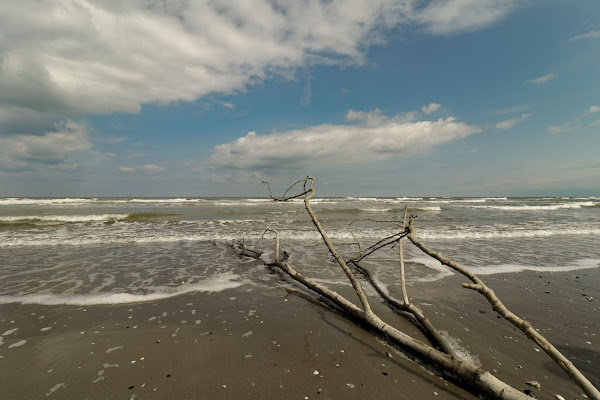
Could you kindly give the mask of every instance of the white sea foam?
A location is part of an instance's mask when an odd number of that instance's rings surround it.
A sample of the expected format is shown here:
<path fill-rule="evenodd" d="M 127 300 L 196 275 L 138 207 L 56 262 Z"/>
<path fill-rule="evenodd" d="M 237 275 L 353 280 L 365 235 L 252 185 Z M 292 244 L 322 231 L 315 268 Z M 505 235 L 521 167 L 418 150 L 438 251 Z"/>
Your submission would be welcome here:
<path fill-rule="evenodd" d="M 415 281 L 426 282 L 436 281 L 448 276 L 455 274 L 449 268 L 441 264 L 436 260 L 430 257 L 413 257 L 413 258 L 405 260 L 405 264 L 409 265 L 411 263 L 421 264 L 426 267 L 429 271 L 427 275 L 416 278 L 413 278 Z"/>
<path fill-rule="evenodd" d="M 215 231 L 196 233 L 178 230 L 168 232 L 127 230 L 106 232 L 100 235 L 91 233 L 55 234 L 12 237 L 7 237 L 0 240 L 0 247 L 27 246 L 75 246 L 117 244 L 139 244 L 189 242 L 223 241 L 230 242 L 244 237 L 248 240 L 257 240 L 261 238 L 262 228 L 250 231 Z M 483 226 L 470 228 L 440 229 L 430 228 L 418 229 L 415 235 L 422 239 L 490 239 L 501 238 L 505 239 L 576 235 L 588 235 L 595 236 L 600 235 L 600 227 L 593 227 L 587 226 L 577 227 L 522 228 L 505 225 L 497 226 Z M 393 229 L 344 229 L 336 230 L 330 229 L 327 234 L 332 240 L 345 241 L 352 241 L 356 238 L 365 240 L 378 239 L 391 233 Z M 320 234 L 315 230 L 301 230 L 279 229 L 284 240 L 320 240 Z"/>
<path fill-rule="evenodd" d="M 441 207 L 437 206 L 411 206 L 407 209 L 411 210 L 428 211 L 441 211 Z M 365 212 L 391 212 L 395 210 L 401 211 L 400 209 L 396 208 L 361 208 L 358 210 Z"/>
<path fill-rule="evenodd" d="M 564 266 L 548 265 L 539 266 L 531 265 L 512 264 L 508 263 L 494 265 L 490 265 L 478 267 L 468 267 L 472 272 L 479 275 L 486 275 L 502 273 L 513 273 L 525 271 L 556 272 L 595 268 L 600 267 L 600 259 L 593 259 L 587 258 L 583 259 L 575 260 Z"/>
<path fill-rule="evenodd" d="M 477 275 L 488 275 L 504 273 L 516 273 L 526 271 L 553 272 L 560 272 L 580 270 L 600 267 L 600 259 L 591 259 L 587 258 L 572 261 L 566 265 L 541 265 L 512 264 L 508 263 L 487 265 L 483 266 L 465 266 L 468 270 Z M 428 268 L 432 272 L 423 277 L 411 278 L 412 280 L 423 282 L 436 281 L 456 273 L 448 267 L 441 264 L 435 259 L 426 257 L 416 257 L 405 261 L 408 266 L 411 263 L 421 264 Z"/>
<path fill-rule="evenodd" d="M 132 198 L 128 199 L 99 199 L 104 202 L 121 203 L 157 203 L 166 204 L 189 203 L 197 203 L 203 200 L 200 199 L 176 198 Z"/>
<path fill-rule="evenodd" d="M 452 336 L 446 331 L 441 330 L 439 333 L 446 341 L 455 352 L 457 356 L 466 361 L 478 367 L 481 367 L 481 362 L 478 356 L 472 354 L 465 348 L 460 344 L 461 340 Z"/>
<path fill-rule="evenodd" d="M 431 211 L 441 211 L 441 207 L 437 206 L 416 206 L 414 207 L 410 207 L 407 209 L 412 210 Z"/>
<path fill-rule="evenodd" d="M 41 221 L 70 222 L 90 222 L 105 221 L 121 219 L 128 217 L 128 214 L 102 214 L 98 215 L 35 215 L 13 216 L 0 216 L 0 222 Z"/>
<path fill-rule="evenodd" d="M 510 229 L 504 230 L 500 229 L 496 230 L 490 227 L 489 230 L 474 230 L 458 229 L 450 231 L 438 231 L 418 230 L 415 236 L 426 239 L 483 239 L 506 238 L 518 238 L 543 237 L 565 235 L 600 235 L 600 228 L 559 228 L 537 229 Z"/>
<path fill-rule="evenodd" d="M 436 203 L 448 204 L 455 203 L 483 203 L 487 202 L 488 198 L 480 198 L 460 199 L 448 199 L 444 198 L 444 200 L 433 200 L 433 198 L 432 197 L 432 201 Z"/>
<path fill-rule="evenodd" d="M 589 201 L 590 202 L 576 202 L 555 204 L 545 205 L 512 205 L 494 206 L 490 205 L 480 206 L 471 206 L 471 208 L 494 209 L 512 211 L 542 211 L 547 210 L 570 209 L 579 209 L 583 207 L 593 207 L 597 203 Z"/>
<path fill-rule="evenodd" d="M 154 287 L 154 292 L 146 294 L 116 293 L 104 293 L 98 294 L 76 295 L 35 294 L 14 296 L 0 296 L 0 304 L 18 303 L 23 304 L 62 305 L 86 305 L 119 304 L 153 301 L 169 298 L 192 292 L 218 292 L 224 290 L 241 286 L 247 282 L 238 275 L 232 272 L 227 272 L 214 275 L 196 284 L 184 284 L 178 287 Z"/>
<path fill-rule="evenodd" d="M 71 205 L 89 203 L 96 201 L 98 199 L 80 198 L 55 198 L 51 199 L 33 198 L 0 198 L 0 205 Z"/>
<path fill-rule="evenodd" d="M 358 201 L 367 201 L 371 202 L 372 201 L 376 201 L 380 199 L 373 197 L 346 197 L 347 200 Z"/>

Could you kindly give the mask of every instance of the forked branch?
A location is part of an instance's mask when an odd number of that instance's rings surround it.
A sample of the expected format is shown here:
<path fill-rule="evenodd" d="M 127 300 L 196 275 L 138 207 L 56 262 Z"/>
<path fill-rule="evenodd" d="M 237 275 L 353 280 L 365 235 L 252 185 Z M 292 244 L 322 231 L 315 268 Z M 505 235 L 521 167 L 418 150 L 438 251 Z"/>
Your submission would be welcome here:
<path fill-rule="evenodd" d="M 265 232 L 273 232 L 276 236 L 276 245 L 275 260 L 271 263 L 263 261 L 267 266 L 276 267 L 304 286 L 327 299 L 346 312 L 365 326 L 377 333 L 386 337 L 409 353 L 416 356 L 449 378 L 459 381 L 465 388 L 470 388 L 480 395 L 486 398 L 507 399 L 527 399 L 527 396 L 498 379 L 488 372 L 465 360 L 455 357 L 451 348 L 444 349 L 448 354 L 413 338 L 385 322 L 372 311 L 362 286 L 349 267 L 345 259 L 340 256 L 319 221 L 311 207 L 310 202 L 315 194 L 313 177 L 308 176 L 304 179 L 296 182 L 280 197 L 274 196 L 268 183 L 270 197 L 276 201 L 285 201 L 304 196 L 305 207 L 328 249 L 348 277 L 363 308 L 361 309 L 336 292 L 306 278 L 296 271 L 287 260 L 280 260 L 279 253 L 279 232 L 268 228 Z M 414 314 L 422 325 L 430 326 L 429 321 L 408 300 L 404 286 L 404 304 L 396 302 L 400 308 L 408 310 Z M 403 237 L 404 233 L 396 235 L 395 240 L 379 242 L 375 247 L 379 248 L 392 244 Z M 288 196 L 289 190 L 300 183 L 304 184 L 302 192 L 296 195 Z M 353 264 L 359 268 L 358 261 L 354 260 Z"/>
<path fill-rule="evenodd" d="M 526 336 L 538 344 L 567 374 L 585 393 L 586 395 L 595 400 L 600 400 L 600 393 L 584 375 L 558 350 L 542 335 L 532 327 L 531 323 L 522 319 L 508 309 L 495 294 L 484 282 L 468 269 L 447 259 L 440 254 L 433 251 L 417 240 L 414 234 L 414 225 L 412 217 L 409 223 L 407 238 L 417 247 L 430 256 L 436 259 L 441 263 L 460 273 L 470 279 L 473 283 L 464 283 L 462 287 L 474 290 L 483 295 L 491 305 L 493 309 L 505 319 L 526 334 Z"/>

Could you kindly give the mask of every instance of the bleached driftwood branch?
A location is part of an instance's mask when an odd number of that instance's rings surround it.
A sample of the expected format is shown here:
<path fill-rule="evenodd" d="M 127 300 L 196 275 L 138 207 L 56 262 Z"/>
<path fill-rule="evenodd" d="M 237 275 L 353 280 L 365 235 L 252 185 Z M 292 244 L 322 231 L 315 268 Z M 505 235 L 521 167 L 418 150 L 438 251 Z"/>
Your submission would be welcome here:
<path fill-rule="evenodd" d="M 465 276 L 474 283 L 463 283 L 462 287 L 474 290 L 483 295 L 491 305 L 494 310 L 505 319 L 526 334 L 526 336 L 538 344 L 567 374 L 585 393 L 586 395 L 595 400 L 600 400 L 600 393 L 584 375 L 558 350 L 542 335 L 532 327 L 531 323 L 522 319 L 508 309 L 488 286 L 478 277 L 468 269 L 444 257 L 439 253 L 433 251 L 417 240 L 414 234 L 414 226 L 413 219 L 410 219 L 407 238 L 417 247 L 425 253 L 445 265 Z"/>
<path fill-rule="evenodd" d="M 269 188 L 270 196 L 274 201 L 285 201 L 304 196 L 305 207 L 328 249 L 349 279 L 362 307 L 360 308 L 338 293 L 303 276 L 292 267 L 287 260 L 281 260 L 279 256 L 279 232 L 269 229 L 276 234 L 276 247 L 275 258 L 273 262 L 264 262 L 268 266 L 277 267 L 299 283 L 330 301 L 367 327 L 377 333 L 386 337 L 393 343 L 399 346 L 407 352 L 416 356 L 445 376 L 458 382 L 464 387 L 472 390 L 479 395 L 488 398 L 507 400 L 525 399 L 529 397 L 495 377 L 489 372 L 455 356 L 452 352 L 448 354 L 416 339 L 395 328 L 384 321 L 372 311 L 365 293 L 360 283 L 344 259 L 339 254 L 331 242 L 312 209 L 309 202 L 315 196 L 314 181 L 312 177 L 308 176 L 304 179 L 296 182 L 280 197 L 274 196 L 269 185 L 265 182 Z M 289 190 L 300 183 L 304 186 L 301 194 L 292 196 L 285 196 Z M 397 302 L 401 306 L 408 307 L 412 304 L 406 300 L 404 304 Z"/>

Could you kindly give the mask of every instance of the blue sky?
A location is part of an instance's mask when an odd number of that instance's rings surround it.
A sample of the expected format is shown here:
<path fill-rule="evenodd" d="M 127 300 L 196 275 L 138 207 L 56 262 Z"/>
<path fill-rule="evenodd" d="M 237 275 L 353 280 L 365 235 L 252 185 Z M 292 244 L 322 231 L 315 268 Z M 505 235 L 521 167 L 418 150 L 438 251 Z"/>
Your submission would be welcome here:
<path fill-rule="evenodd" d="M 0 196 L 264 196 L 260 181 L 267 180 L 281 187 L 311 173 L 316 179 L 320 196 L 375 195 L 385 196 L 600 195 L 600 2 L 594 0 L 568 1 L 468 0 L 412 1 L 190 1 L 180 0 L 113 2 L 105 1 L 60 0 L 44 3 L 29 1 L 0 3 Z"/>

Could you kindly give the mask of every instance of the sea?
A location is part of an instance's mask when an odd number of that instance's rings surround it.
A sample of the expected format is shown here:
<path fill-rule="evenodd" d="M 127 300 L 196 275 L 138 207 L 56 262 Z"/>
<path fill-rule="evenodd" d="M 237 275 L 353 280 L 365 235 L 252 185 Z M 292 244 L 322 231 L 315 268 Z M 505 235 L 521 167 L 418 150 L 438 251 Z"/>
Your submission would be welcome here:
<path fill-rule="evenodd" d="M 286 202 L 275 202 L 267 198 L 0 198 L 0 303 L 90 305 L 154 301 L 193 292 L 211 292 L 248 285 L 262 288 L 288 284 L 260 262 L 239 256 L 234 245 L 242 241 L 246 246 L 261 250 L 266 261 L 274 257 L 274 234 L 267 229 L 278 231 L 290 263 L 301 273 L 317 282 L 330 285 L 348 283 L 324 245 L 300 199 Z M 478 274 L 509 274 L 525 270 L 545 272 L 600 268 L 600 197 L 490 198 L 403 197 L 395 198 L 365 197 L 315 198 L 310 203 L 341 256 L 350 258 L 381 239 L 401 231 L 405 206 L 409 215 L 415 215 L 415 234 L 426 246 L 471 269 Z M 454 274 L 405 240 L 404 247 L 408 283 L 439 280 Z M 388 246 L 362 261 L 380 283 L 389 288 L 399 285 L 399 246 Z"/>

